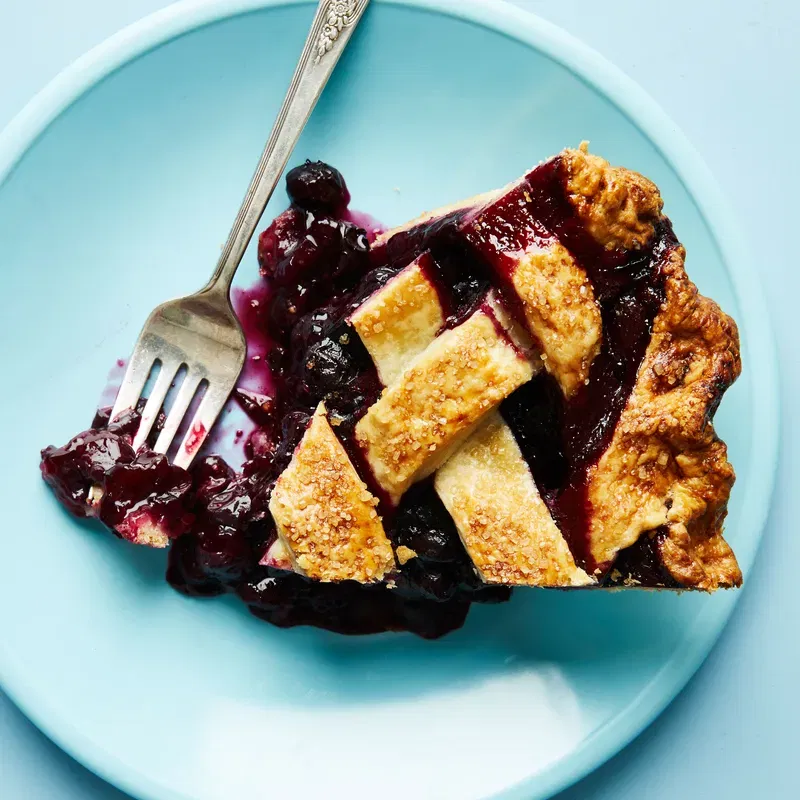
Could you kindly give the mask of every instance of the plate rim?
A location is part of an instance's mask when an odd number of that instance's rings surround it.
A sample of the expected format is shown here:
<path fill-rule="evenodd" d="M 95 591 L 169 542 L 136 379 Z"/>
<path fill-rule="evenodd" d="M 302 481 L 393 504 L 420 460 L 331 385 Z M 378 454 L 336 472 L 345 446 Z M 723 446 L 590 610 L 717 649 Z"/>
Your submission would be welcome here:
<path fill-rule="evenodd" d="M 763 411 L 751 422 L 754 477 L 748 494 L 755 500 L 744 508 L 739 523 L 754 531 L 755 543 L 748 560 L 740 565 L 747 576 L 760 545 L 775 484 L 780 424 L 777 355 L 765 298 L 750 262 L 750 252 L 730 204 L 705 163 L 677 125 L 641 87 L 606 58 L 564 30 L 530 12 L 499 0 L 374 0 L 379 3 L 438 13 L 483 26 L 542 52 L 602 93 L 652 142 L 685 187 L 720 252 L 739 305 L 739 320 L 747 335 L 753 406 Z M 159 46 L 206 25 L 265 8 L 309 4 L 314 0 L 182 0 L 128 25 L 74 61 L 37 93 L 0 133 L 0 190 L 21 159 L 50 125 L 80 97 L 118 69 Z M 718 639 L 742 593 L 726 592 L 725 600 L 701 612 L 672 656 L 627 707 L 590 734 L 575 751 L 528 779 L 492 796 L 498 798 L 546 798 L 576 783 L 621 750 L 662 712 L 697 671 Z M 41 704 L 21 674 L 14 674 L 7 659 L 0 658 L 0 686 L 25 715 L 65 752 L 111 784 L 136 797 L 151 800 L 191 800 L 165 787 L 96 746 L 68 719 L 61 719 Z"/>

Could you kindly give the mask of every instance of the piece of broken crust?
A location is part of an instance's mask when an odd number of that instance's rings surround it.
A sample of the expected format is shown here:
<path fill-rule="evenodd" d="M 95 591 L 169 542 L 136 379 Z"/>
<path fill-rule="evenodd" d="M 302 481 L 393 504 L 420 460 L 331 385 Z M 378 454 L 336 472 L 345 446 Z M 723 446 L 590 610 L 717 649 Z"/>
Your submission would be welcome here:
<path fill-rule="evenodd" d="M 364 583 L 379 581 L 394 568 L 393 552 L 376 509 L 378 502 L 358 475 L 327 419 L 325 407 L 320 403 L 289 465 L 276 482 L 269 505 L 278 533 L 296 570 L 311 578 L 322 581 L 352 580 Z"/>

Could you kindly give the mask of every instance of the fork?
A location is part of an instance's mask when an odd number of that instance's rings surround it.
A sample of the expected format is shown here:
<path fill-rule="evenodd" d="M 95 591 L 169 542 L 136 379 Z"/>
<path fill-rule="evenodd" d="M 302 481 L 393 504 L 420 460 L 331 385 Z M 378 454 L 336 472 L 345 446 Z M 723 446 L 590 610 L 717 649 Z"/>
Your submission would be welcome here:
<path fill-rule="evenodd" d="M 197 293 L 167 302 L 155 308 L 145 323 L 133 351 L 109 419 L 137 406 L 155 364 L 161 365 L 145 404 L 133 443 L 135 451 L 145 442 L 182 367 L 186 373 L 154 446 L 155 451 L 166 455 L 199 389 L 206 388 L 173 462 L 186 469 L 212 428 L 236 384 L 246 357 L 246 339 L 230 300 L 230 285 L 262 214 L 287 163 L 289 157 L 332 72 L 370 0 L 321 0 L 288 90 L 271 133 L 210 281 Z"/>

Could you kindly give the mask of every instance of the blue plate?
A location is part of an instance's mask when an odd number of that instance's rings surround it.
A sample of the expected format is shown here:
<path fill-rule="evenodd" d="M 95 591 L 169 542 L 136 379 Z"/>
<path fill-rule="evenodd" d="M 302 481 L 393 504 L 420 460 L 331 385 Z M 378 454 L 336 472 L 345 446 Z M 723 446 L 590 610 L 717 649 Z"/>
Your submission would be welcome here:
<path fill-rule="evenodd" d="M 544 797 L 584 775 L 624 745 L 665 706 L 701 663 L 739 598 L 736 592 L 700 595 L 519 592 L 509 606 L 475 608 L 464 629 L 432 644 L 404 635 L 346 638 L 311 629 L 277 630 L 251 617 L 237 602 L 187 600 L 164 584 L 164 554 L 135 548 L 67 517 L 38 478 L 38 449 L 64 440 L 87 423 L 110 365 L 128 353 L 145 315 L 159 300 L 198 288 L 210 272 L 290 76 L 312 12 L 309 3 L 220 0 L 174 5 L 117 35 L 68 69 L 27 108 L 0 138 L 0 235 L 4 289 L 0 297 L 3 385 L 0 402 L 3 579 L 0 583 L 0 672 L 5 690 L 48 735 L 96 772 L 135 795 L 148 798 L 315 797 L 328 795 L 407 797 L 409 779 L 418 798 Z M 505 183 L 539 160 L 586 137 L 596 152 L 654 178 L 687 251 L 689 273 L 740 322 L 746 370 L 716 416 L 739 476 L 730 506 L 728 534 L 746 574 L 754 558 L 773 482 L 778 424 L 775 361 L 760 291 L 722 197 L 684 137 L 643 92 L 601 58 L 550 25 L 503 4 L 460 0 L 375 3 L 341 65 L 293 156 L 328 159 L 346 174 L 356 205 L 393 224 L 428 208 Z M 239 279 L 246 284 L 257 274 L 251 249 Z M 268 213 L 279 211 L 287 200 L 280 191 Z"/>

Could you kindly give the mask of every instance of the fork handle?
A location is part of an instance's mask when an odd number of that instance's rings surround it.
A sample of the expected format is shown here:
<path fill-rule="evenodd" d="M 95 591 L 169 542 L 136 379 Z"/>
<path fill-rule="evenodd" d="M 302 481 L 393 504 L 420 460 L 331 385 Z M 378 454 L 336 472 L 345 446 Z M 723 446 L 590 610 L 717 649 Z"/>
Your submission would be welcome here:
<path fill-rule="evenodd" d="M 332 72 L 370 0 L 320 0 L 310 31 L 280 111 L 211 279 L 202 292 L 221 292 L 228 297 L 232 280 L 261 217 L 303 129 L 315 106 Z"/>

